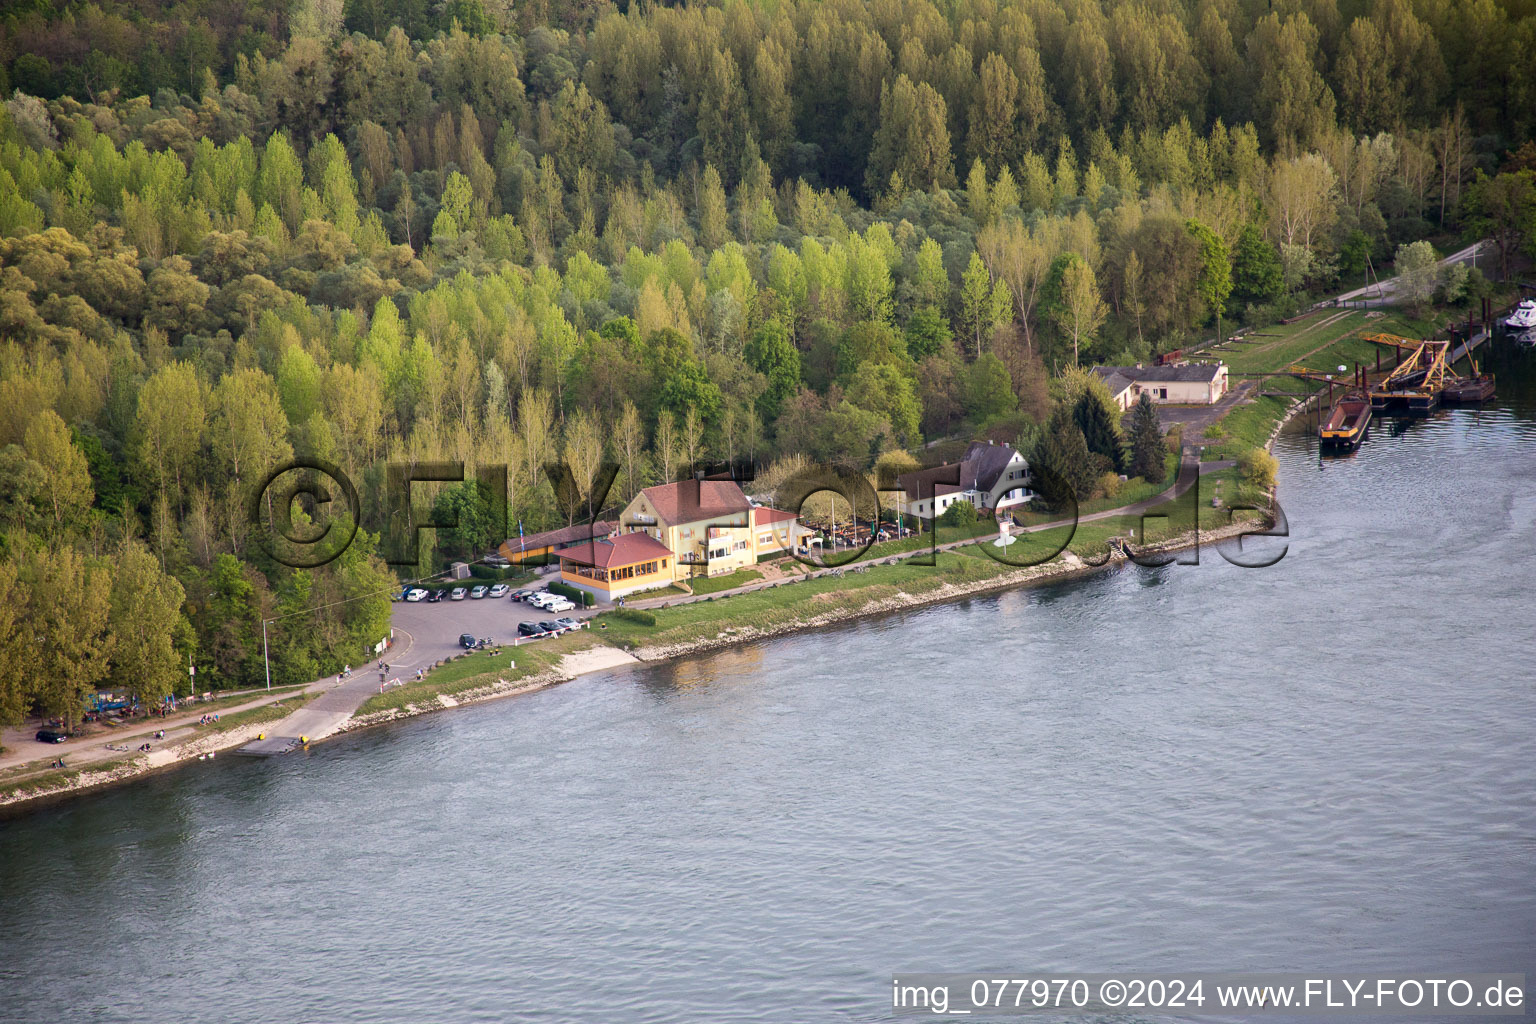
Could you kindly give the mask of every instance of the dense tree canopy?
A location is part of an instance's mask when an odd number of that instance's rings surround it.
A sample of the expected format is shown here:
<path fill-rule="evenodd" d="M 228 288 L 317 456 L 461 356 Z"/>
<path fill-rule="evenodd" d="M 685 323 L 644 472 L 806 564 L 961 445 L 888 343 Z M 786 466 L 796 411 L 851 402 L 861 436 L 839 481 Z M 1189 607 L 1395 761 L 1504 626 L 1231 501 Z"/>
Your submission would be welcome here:
<path fill-rule="evenodd" d="M 1536 87 L 1525 60 L 1536 45 L 1536 13 L 1519 3 L 1388 0 L 1372 4 L 1071 0 L 795 0 L 775 5 L 376 0 L 130 5 L 112 1 L 8 8 L 0 42 L 0 402 L 0 656 L 0 718 L 73 707 L 96 684 L 168 690 L 188 657 L 211 686 L 258 678 L 261 621 L 307 623 L 274 632 L 276 675 L 293 682 L 356 659 L 386 628 L 391 579 L 376 552 L 437 510 L 459 512 L 460 528 L 427 544 L 423 564 L 566 520 L 545 467 L 619 462 L 619 499 L 698 460 L 811 456 L 865 469 L 882 453 L 981 428 L 1033 439 L 1079 497 L 1126 457 L 1116 421 L 1100 404 L 1053 400 L 1049 376 L 1078 364 L 1138 362 L 1196 339 L 1215 315 L 1260 321 L 1427 237 L 1472 229 L 1496 238 L 1504 268 L 1536 239 L 1530 156 L 1507 158 L 1536 128 Z M 362 533 L 343 558 L 315 571 L 277 565 L 249 534 L 251 488 L 294 456 L 336 463 L 361 491 Z M 424 484 L 415 510 L 387 518 L 385 463 L 507 466 L 504 523 L 483 483 Z M 1128 468 L 1152 473 L 1162 456 L 1138 418 Z M 47 624 L 46 652 L 17 634 L 17 621 Z"/>

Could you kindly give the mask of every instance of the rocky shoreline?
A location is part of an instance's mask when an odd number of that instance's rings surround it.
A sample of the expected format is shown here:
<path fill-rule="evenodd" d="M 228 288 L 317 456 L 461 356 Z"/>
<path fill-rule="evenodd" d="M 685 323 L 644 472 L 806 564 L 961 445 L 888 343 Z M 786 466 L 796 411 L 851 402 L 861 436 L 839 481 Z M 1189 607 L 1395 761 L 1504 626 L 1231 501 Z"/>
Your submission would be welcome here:
<path fill-rule="evenodd" d="M 868 602 L 859 608 L 841 609 L 764 628 L 749 626 L 728 627 L 713 637 L 676 644 L 644 647 L 632 652 L 640 664 L 657 664 L 734 646 L 872 617 L 1030 585 L 1063 582 L 1124 565 L 1130 560 L 1118 550 L 1100 565 L 1087 563 L 1068 552 L 1061 561 L 1024 568 L 987 579 L 961 584 L 945 584 L 925 594 L 900 594 Z M 610 670 L 614 665 L 571 672 L 554 669 L 526 679 L 498 683 L 389 710 L 354 717 L 340 728 L 338 735 L 456 707 L 530 693 L 598 671 Z M 1198 531 L 1198 543 L 1203 546 L 1253 531 L 1254 524 L 1239 523 L 1213 530 Z M 1181 552 L 1197 546 L 1195 530 L 1147 547 L 1146 554 Z"/>
<path fill-rule="evenodd" d="M 94 768 L 82 768 L 76 774 L 54 786 L 38 790 L 16 790 L 0 793 L 0 812 L 25 805 L 41 804 L 63 797 L 100 788 L 162 771 L 241 746 L 255 739 L 271 726 L 269 721 L 240 726 L 220 732 L 197 737 L 134 756 L 125 763 L 120 762 Z"/>
<path fill-rule="evenodd" d="M 1117 549 L 1102 564 L 1089 564 L 1068 551 L 1059 561 L 1024 568 L 968 583 L 948 583 L 923 594 L 900 593 L 852 607 L 762 628 L 753 626 L 729 627 L 710 637 L 677 644 L 643 647 L 631 653 L 640 664 L 655 664 L 738 645 L 857 620 L 1026 586 L 1067 581 L 1124 565 L 1130 559 Z M 246 744 L 270 727 L 270 723 L 257 723 L 198 738 L 133 758 L 131 762 L 100 769 L 83 769 L 76 775 L 48 789 L 0 794 L 0 810 L 36 804 L 140 777 Z M 601 664 L 572 670 L 557 668 L 520 680 L 503 680 L 450 696 L 442 695 L 400 708 L 352 717 L 340 727 L 334 736 L 472 704 L 530 693 L 599 671 L 612 670 L 618 664 Z M 1254 523 L 1236 523 L 1212 530 L 1190 531 L 1147 548 L 1145 553 L 1170 553 L 1220 541 L 1253 531 Z M 1294 408 L 1277 426 L 1270 442 L 1296 412 Z"/>

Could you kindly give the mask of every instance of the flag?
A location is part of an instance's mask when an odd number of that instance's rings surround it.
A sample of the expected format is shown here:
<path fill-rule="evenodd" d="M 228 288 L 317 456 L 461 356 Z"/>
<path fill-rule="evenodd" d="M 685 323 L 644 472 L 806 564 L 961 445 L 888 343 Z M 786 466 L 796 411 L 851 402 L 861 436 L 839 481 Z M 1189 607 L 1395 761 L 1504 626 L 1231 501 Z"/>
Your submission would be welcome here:
<path fill-rule="evenodd" d="M 520 544 L 520 552 L 525 550 L 525 545 L 523 535 L 523 525 L 521 520 L 519 520 L 518 524 Z"/>

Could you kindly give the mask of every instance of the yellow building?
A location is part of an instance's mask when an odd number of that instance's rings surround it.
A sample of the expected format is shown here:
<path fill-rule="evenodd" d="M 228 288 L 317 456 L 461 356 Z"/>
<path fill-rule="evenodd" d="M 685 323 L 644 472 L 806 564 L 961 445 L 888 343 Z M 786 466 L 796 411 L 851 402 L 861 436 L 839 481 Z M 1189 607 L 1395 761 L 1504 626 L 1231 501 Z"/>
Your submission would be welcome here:
<path fill-rule="evenodd" d="M 667 547 L 675 555 L 673 566 L 676 580 L 698 575 L 719 576 L 756 564 L 760 556 L 802 549 L 810 531 L 799 525 L 794 514 L 752 505 L 734 481 L 690 480 L 650 487 L 639 493 L 621 513 L 619 531 L 624 534 L 643 533 Z"/>
<path fill-rule="evenodd" d="M 559 551 L 562 582 L 594 594 L 600 601 L 609 602 L 632 593 L 667 586 L 674 581 L 674 559 L 670 550 L 650 536 L 639 532 L 605 537 Z"/>

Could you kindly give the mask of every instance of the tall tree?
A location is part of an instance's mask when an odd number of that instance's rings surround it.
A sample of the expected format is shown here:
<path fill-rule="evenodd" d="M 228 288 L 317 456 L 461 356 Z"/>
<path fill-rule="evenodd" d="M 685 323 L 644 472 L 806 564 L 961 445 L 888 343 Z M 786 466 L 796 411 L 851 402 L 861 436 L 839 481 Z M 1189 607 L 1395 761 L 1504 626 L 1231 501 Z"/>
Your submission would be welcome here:
<path fill-rule="evenodd" d="M 1149 395 L 1144 392 L 1139 398 L 1133 412 L 1130 443 L 1131 451 L 1130 473 L 1149 482 L 1161 482 L 1166 472 L 1166 445 L 1154 405 Z"/>
<path fill-rule="evenodd" d="M 111 670 L 109 680 L 114 690 L 133 694 L 146 704 L 177 692 L 178 684 L 187 678 L 176 648 L 178 637 L 191 632 L 180 611 L 185 595 L 180 582 L 164 573 L 154 556 L 137 544 L 130 544 L 116 557 L 109 615 Z"/>
<path fill-rule="evenodd" d="M 909 185 L 928 191 L 950 187 L 956 182 L 944 99 L 927 81 L 915 85 L 902 73 L 894 82 L 882 86 L 878 129 L 871 149 L 865 184 L 867 192 L 874 194 L 884 190 L 894 172 Z"/>

